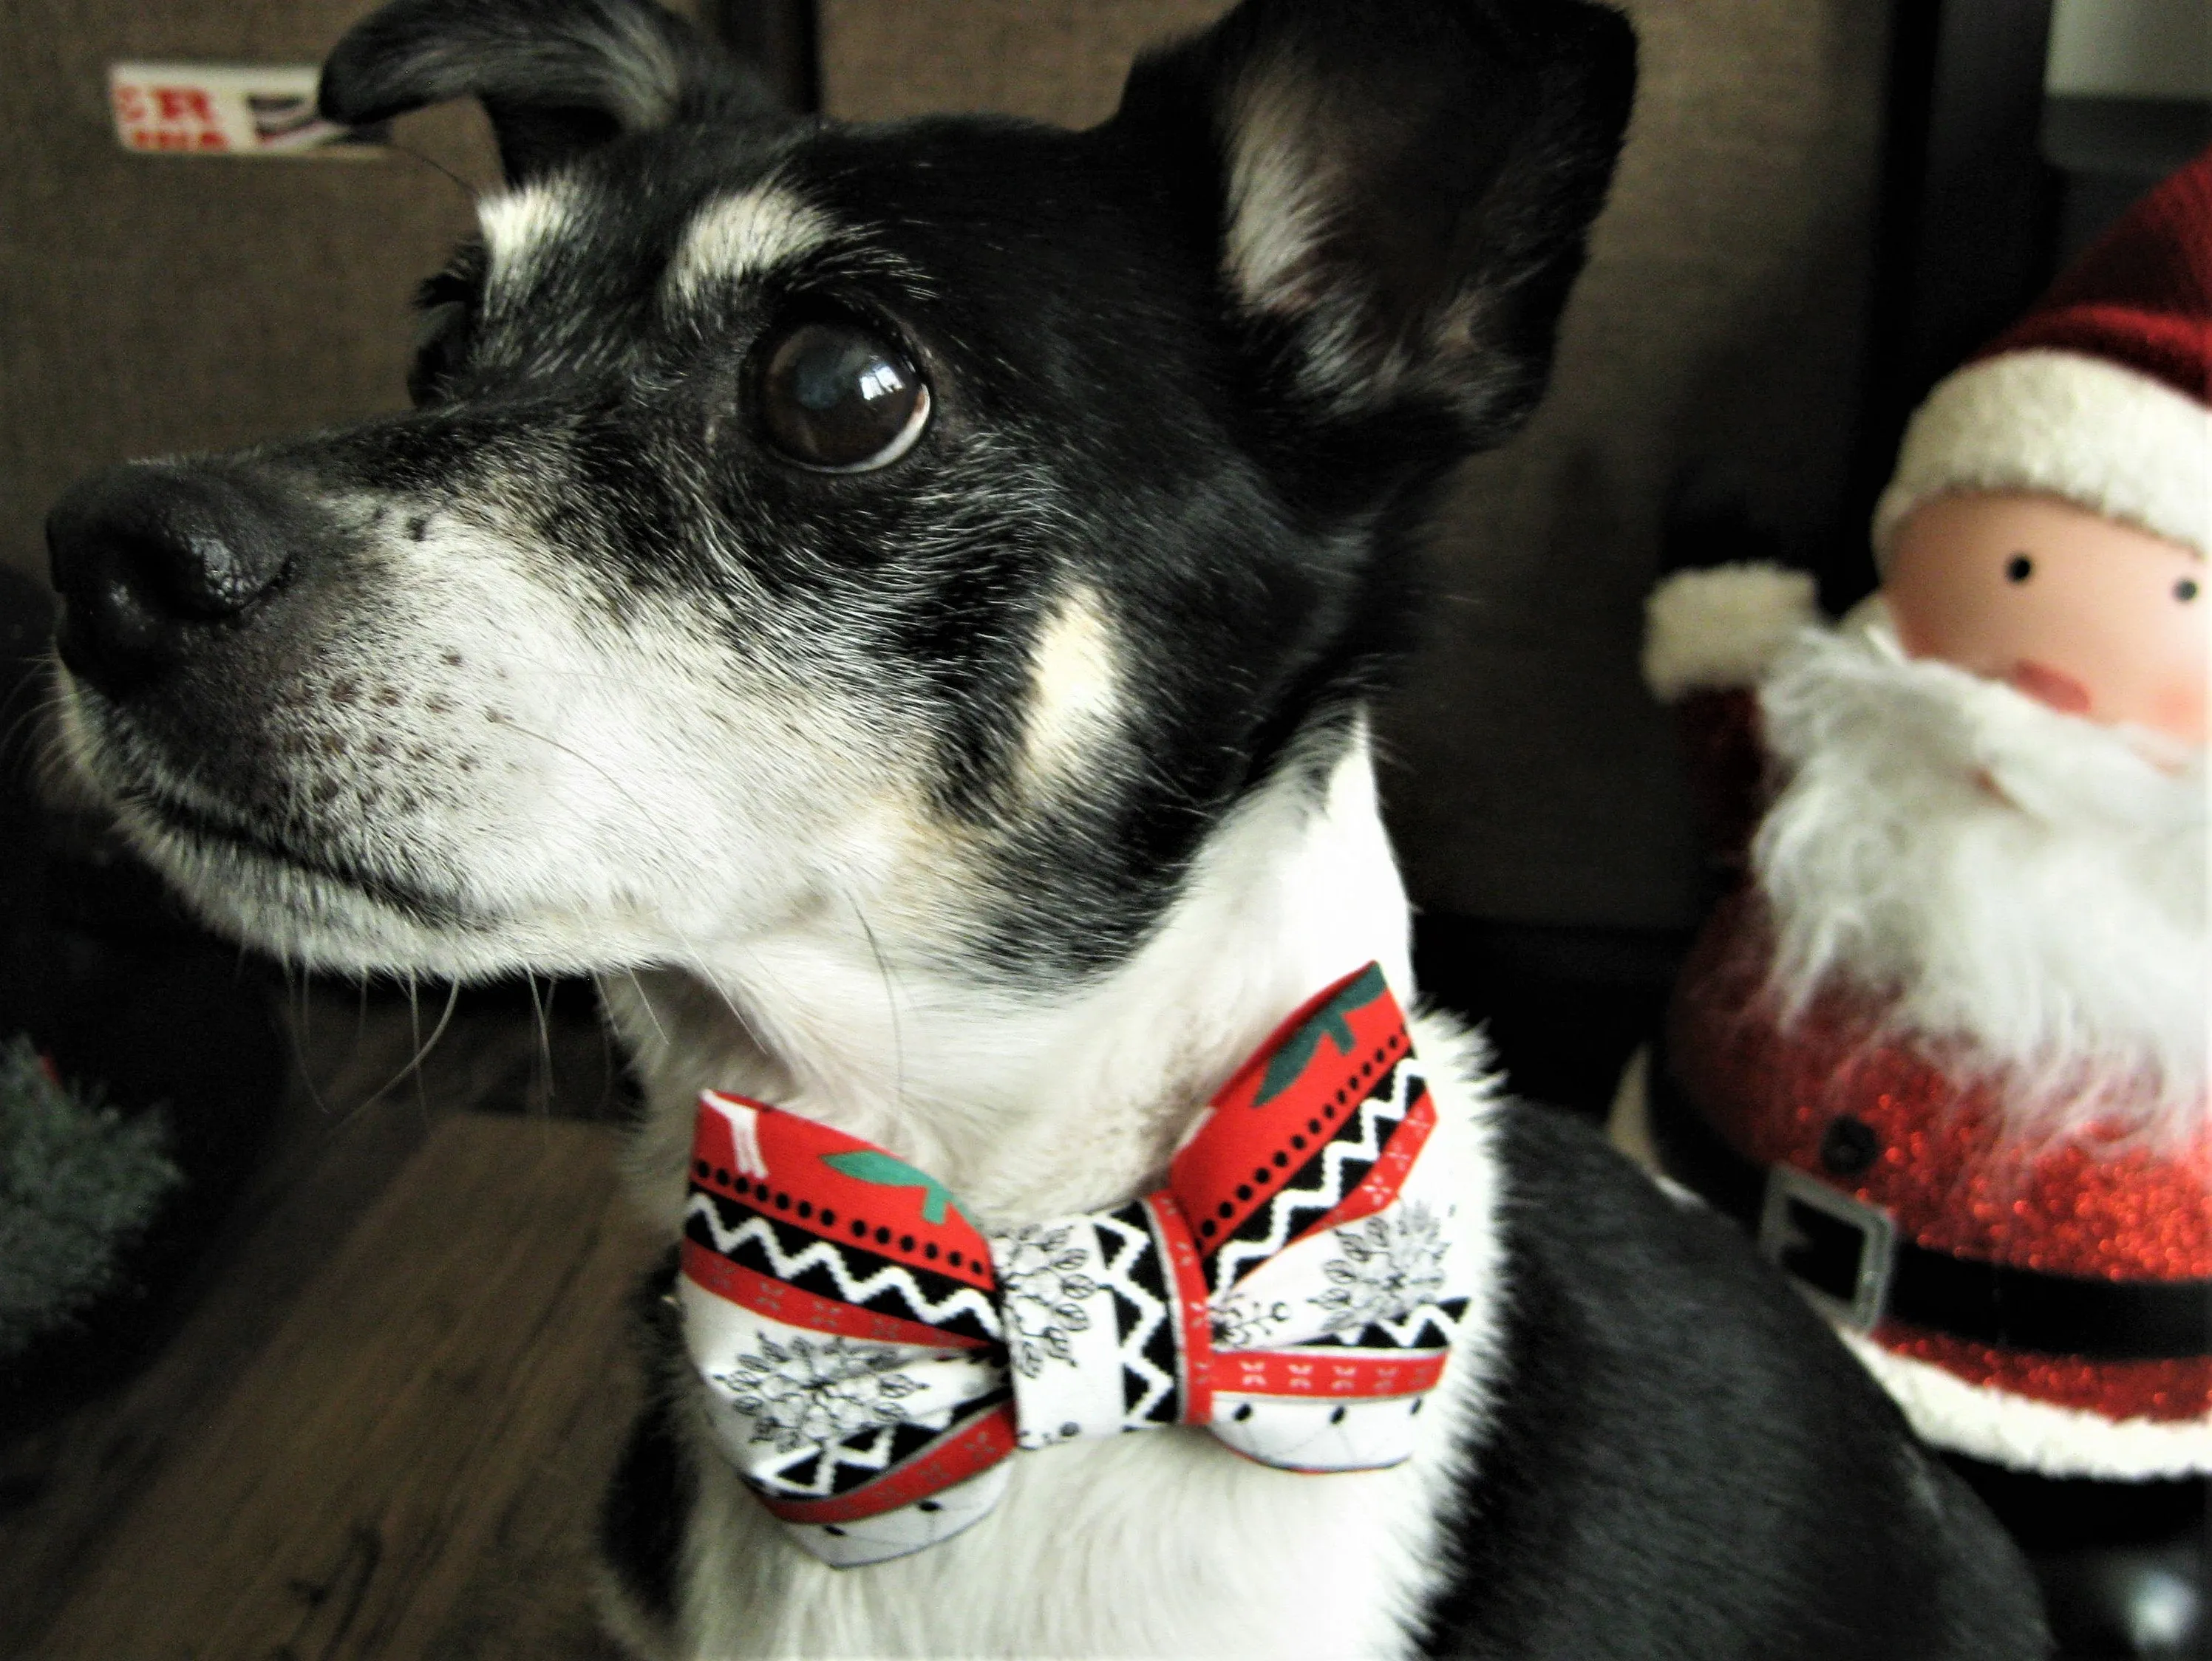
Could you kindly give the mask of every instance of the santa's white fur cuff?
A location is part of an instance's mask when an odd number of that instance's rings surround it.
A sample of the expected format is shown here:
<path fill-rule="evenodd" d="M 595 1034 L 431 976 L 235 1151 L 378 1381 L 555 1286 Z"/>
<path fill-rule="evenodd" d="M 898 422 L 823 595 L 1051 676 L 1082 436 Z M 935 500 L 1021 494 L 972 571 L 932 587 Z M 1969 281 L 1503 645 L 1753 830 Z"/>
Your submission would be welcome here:
<path fill-rule="evenodd" d="M 1770 564 L 1742 563 L 1680 572 L 1662 583 L 1646 599 L 1646 628 L 1642 668 L 1646 682 L 1661 702 L 1672 702 L 1694 691 L 1747 688 L 1758 682 L 1798 630 L 1817 618 L 1814 581 L 1808 573 Z"/>
<path fill-rule="evenodd" d="M 1990 1387 L 1975 1385 L 1940 1367 L 1890 1351 L 1858 1333 L 1844 1331 L 1838 1335 L 1898 1403 L 1915 1432 L 1931 1443 L 1984 1461 L 2051 1476 L 2130 1481 L 2212 1473 L 2212 1417 L 2170 1422 L 2141 1418 L 2118 1421 Z"/>
<path fill-rule="evenodd" d="M 2066 351 L 2035 349 L 2007 353 L 1970 364 L 1940 383 L 1911 421 L 1893 481 L 1878 504 L 1873 531 L 1877 562 L 1885 565 L 1898 528 L 1914 507 L 1946 492 L 2018 490 L 2049 494 L 2186 545 L 2203 555 L 2212 549 L 2212 409 L 2151 377 L 2094 357 Z"/>

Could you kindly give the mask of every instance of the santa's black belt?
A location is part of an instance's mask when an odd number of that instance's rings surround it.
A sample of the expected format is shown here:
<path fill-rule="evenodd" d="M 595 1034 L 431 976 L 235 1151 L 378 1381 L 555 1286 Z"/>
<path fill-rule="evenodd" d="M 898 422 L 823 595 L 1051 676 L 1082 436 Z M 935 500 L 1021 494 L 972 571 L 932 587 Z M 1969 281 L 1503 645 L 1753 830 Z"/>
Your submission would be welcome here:
<path fill-rule="evenodd" d="M 2005 1349 L 2114 1361 L 2196 1358 L 2212 1353 L 2212 1280 L 2119 1281 L 2053 1274 L 1949 1254 L 1898 1238 L 1888 1212 L 1784 1164 L 1764 1167 L 1729 1146 L 1705 1120 L 1672 1076 L 1662 1050 L 1655 1046 L 1647 1071 L 1648 1118 L 1655 1148 L 1665 1173 L 1757 1232 L 1761 1251 L 1838 1318 L 1863 1331 L 1884 1318 Z"/>

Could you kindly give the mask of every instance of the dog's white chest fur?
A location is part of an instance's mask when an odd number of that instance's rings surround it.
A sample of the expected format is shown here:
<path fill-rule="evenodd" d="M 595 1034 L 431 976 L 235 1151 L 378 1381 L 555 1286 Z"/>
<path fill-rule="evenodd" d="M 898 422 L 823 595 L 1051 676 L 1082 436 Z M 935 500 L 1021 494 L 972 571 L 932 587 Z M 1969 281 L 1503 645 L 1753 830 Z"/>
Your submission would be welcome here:
<path fill-rule="evenodd" d="M 1443 1536 L 1490 1387 L 1498 1325 L 1496 1170 L 1477 1045 L 1447 1022 L 1428 1019 L 1413 1029 L 1438 1107 L 1439 1153 L 1469 1177 L 1449 1222 L 1483 1288 L 1463 1324 L 1444 1382 L 1425 1403 L 1415 1457 L 1386 1471 L 1304 1476 L 1249 1463 L 1197 1428 L 1137 1433 L 1014 1455 L 1006 1494 L 992 1515 L 954 1539 L 893 1562 L 838 1571 L 804 1554 L 740 1483 L 693 1402 L 683 1431 L 703 1482 L 687 1530 L 678 1597 L 684 1656 L 1115 1655 L 1387 1656 L 1407 1652 L 1449 1562 Z M 751 1023 L 692 982 L 615 982 L 609 1000 L 645 1071 L 653 1109 L 632 1154 L 641 1197 L 674 1236 L 690 1100 L 706 1084 L 761 1094 L 872 1137 L 939 1174 L 992 1228 L 1127 1198 L 1155 1180 L 1191 1111 L 1279 1017 L 1340 973 L 1373 957 L 1407 990 L 1402 896 L 1376 819 L 1366 746 L 1345 754 L 1322 797 L 1289 785 L 1263 793 L 1208 848 L 1172 916 L 1145 950 L 1073 1008 L 952 1011 L 922 985 L 869 973 L 848 985 L 819 937 L 732 993 Z M 752 1033 L 827 1019 L 844 1029 L 817 1039 L 847 1064 L 816 1073 L 805 1060 L 814 1045 L 761 1044 Z M 853 1070 L 875 1028 L 896 1028 L 886 1076 L 872 1085 Z"/>

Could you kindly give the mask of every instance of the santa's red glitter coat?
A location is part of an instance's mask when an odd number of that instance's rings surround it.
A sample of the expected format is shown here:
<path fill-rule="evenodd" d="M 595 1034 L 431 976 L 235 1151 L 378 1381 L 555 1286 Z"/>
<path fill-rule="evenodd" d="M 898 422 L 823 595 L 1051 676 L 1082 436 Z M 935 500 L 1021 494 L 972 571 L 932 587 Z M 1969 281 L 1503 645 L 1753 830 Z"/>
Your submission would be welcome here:
<path fill-rule="evenodd" d="M 1668 1056 L 1675 1078 L 1727 1143 L 1759 1165 L 1788 1164 L 1890 1212 L 1903 1239 L 1957 1256 L 2062 1275 L 2135 1281 L 2212 1278 L 2212 1128 L 2177 1146 L 2146 1147 L 2118 1122 L 2052 1143 L 2007 1138 L 2001 1102 L 1989 1082 L 1960 1082 L 1907 1041 L 1885 1040 L 1879 1007 L 1830 993 L 1785 1028 L 1764 992 L 1769 962 L 1767 934 L 1755 895 L 1740 890 L 1711 919 L 1682 977 L 1670 1023 Z M 2112 1418 L 2200 1418 L 2212 1402 L 2212 1358 L 2097 1362 L 1996 1349 L 1885 1320 L 1870 1335 L 1885 1349 L 1935 1364 L 1967 1380 Z M 1831 1125 L 1846 1115 L 1868 1126 L 1877 1139 L 1873 1163 L 1851 1179 L 1824 1166 L 1820 1149 Z"/>
<path fill-rule="evenodd" d="M 1772 939 L 1755 882 L 1748 879 L 1710 918 L 1681 974 L 1668 1020 L 1665 1063 L 1682 1093 L 1727 1144 L 1759 1166 L 1788 1165 L 1891 1214 L 1900 1240 L 1966 1258 L 2065 1276 L 2172 1282 L 2212 1278 L 2212 1117 L 2179 1142 L 2129 1135 L 2120 1100 L 2113 1120 L 2057 1139 L 2008 1136 L 1999 1086 L 1953 1071 L 1887 1021 L 1877 999 L 1833 988 L 1786 1022 L 1769 991 Z M 2108 1361 L 2000 1348 L 1885 1318 L 1855 1344 L 1929 1440 L 1985 1458 L 2057 1475 L 2166 1476 L 2212 1470 L 2212 1357 Z M 1752 697 L 1737 690 L 1693 696 L 1684 707 L 1711 829 L 1735 847 L 1756 816 L 1757 743 Z M 1821 1156 L 1830 1126 L 1848 1115 L 1875 1133 L 1875 1156 L 1856 1176 L 1840 1176 Z"/>

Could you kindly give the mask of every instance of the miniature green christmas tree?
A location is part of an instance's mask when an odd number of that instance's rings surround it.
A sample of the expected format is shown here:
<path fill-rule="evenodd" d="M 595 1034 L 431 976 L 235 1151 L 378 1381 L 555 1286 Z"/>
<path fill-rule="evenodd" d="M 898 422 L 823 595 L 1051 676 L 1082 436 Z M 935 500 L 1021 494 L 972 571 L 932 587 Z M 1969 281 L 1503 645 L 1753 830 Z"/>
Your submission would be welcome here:
<path fill-rule="evenodd" d="M 160 1109 L 130 1117 L 100 1102 L 97 1091 L 72 1091 L 56 1080 L 27 1038 L 18 1038 L 0 1048 L 0 1362 L 20 1354 L 41 1335 L 65 1325 L 121 1279 L 123 1255 L 151 1224 L 165 1196 L 184 1179 L 167 1155 L 167 1126 Z"/>

